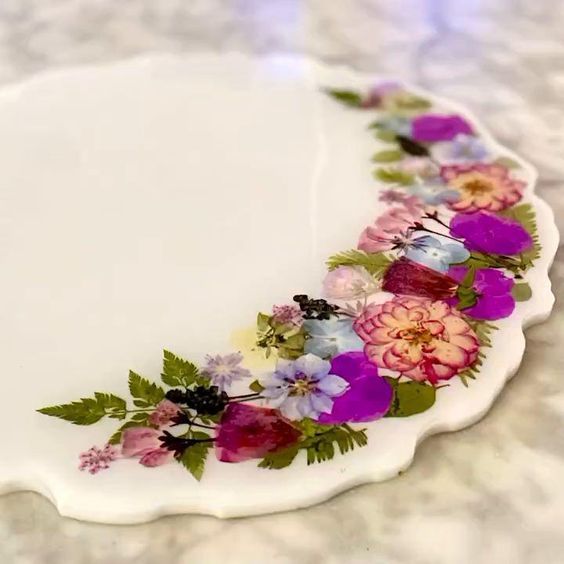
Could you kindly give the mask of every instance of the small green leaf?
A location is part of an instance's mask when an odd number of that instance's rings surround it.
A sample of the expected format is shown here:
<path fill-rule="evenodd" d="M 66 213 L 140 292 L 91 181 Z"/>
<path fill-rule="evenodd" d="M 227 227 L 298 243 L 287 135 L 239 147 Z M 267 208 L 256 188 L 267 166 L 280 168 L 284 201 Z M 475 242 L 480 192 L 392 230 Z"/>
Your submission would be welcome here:
<path fill-rule="evenodd" d="M 477 303 L 479 295 L 474 289 L 470 288 L 459 287 L 457 291 L 458 302 L 456 305 L 456 309 L 460 310 L 464 310 L 474 306 Z"/>
<path fill-rule="evenodd" d="M 272 316 L 263 313 L 259 313 L 257 316 L 257 329 L 262 332 L 267 331 L 270 327 Z"/>
<path fill-rule="evenodd" d="M 500 156 L 502 157 L 499 157 L 493 161 L 494 163 L 505 167 L 509 169 L 513 169 L 520 168 L 521 166 L 518 162 L 513 159 L 509 157 L 504 156 Z"/>
<path fill-rule="evenodd" d="M 361 107 L 362 103 L 362 96 L 358 92 L 350 90 L 342 89 L 329 89 L 331 88 L 325 90 L 326 93 L 335 99 L 344 104 L 351 107 Z"/>
<path fill-rule="evenodd" d="M 393 131 L 392 130 L 380 129 L 375 133 L 375 137 L 380 140 L 384 142 L 391 143 L 396 142 L 397 138 L 397 134 Z"/>
<path fill-rule="evenodd" d="M 405 185 L 411 185 L 414 181 L 414 176 L 406 172 L 391 168 L 380 168 L 373 172 L 376 179 L 386 183 L 391 183 Z"/>
<path fill-rule="evenodd" d="M 532 295 L 532 291 L 529 284 L 525 282 L 519 283 L 514 285 L 511 291 L 513 297 L 517 302 L 521 302 L 526 301 L 530 299 Z"/>
<path fill-rule="evenodd" d="M 278 355 L 282 358 L 290 360 L 294 360 L 303 355 L 306 337 L 304 330 L 300 328 L 300 332 L 296 334 L 285 337 L 283 333 L 283 340 L 277 345 Z"/>
<path fill-rule="evenodd" d="M 145 412 L 146 413 L 140 412 L 134 414 L 131 419 L 132 421 L 141 422 L 145 423 L 148 419 L 149 413 Z"/>
<path fill-rule="evenodd" d="M 281 469 L 290 465 L 298 454 L 299 450 L 298 446 L 295 445 L 288 448 L 272 453 L 267 454 L 258 465 L 260 468 L 273 469 Z"/>
<path fill-rule="evenodd" d="M 163 389 L 159 386 L 142 377 L 138 374 L 130 370 L 128 383 L 131 396 L 142 401 L 134 401 L 136 406 L 143 407 L 155 406 L 164 399 L 165 393 Z"/>
<path fill-rule="evenodd" d="M 208 442 L 200 442 L 193 445 L 186 449 L 182 455 L 178 460 L 193 476 L 198 482 L 202 478 L 209 449 L 212 447 L 213 443 L 208 434 L 201 432 L 191 432 L 189 438 L 207 441 Z"/>
<path fill-rule="evenodd" d="M 436 395 L 436 391 L 434 387 L 423 383 L 414 381 L 408 382 L 400 382 L 395 378 L 385 377 L 392 387 L 394 393 L 391 405 L 386 417 L 405 417 L 421 413 L 429 409 L 435 403 Z"/>
<path fill-rule="evenodd" d="M 372 157 L 372 162 L 385 163 L 392 162 L 400 160 L 403 158 L 403 153 L 398 150 L 385 150 L 375 153 Z"/>
<path fill-rule="evenodd" d="M 78 425 L 90 425 L 95 423 L 107 415 L 119 419 L 124 419 L 126 416 L 126 402 L 117 396 L 110 394 L 95 392 L 94 398 L 85 398 L 65 404 L 43 408 L 38 410 L 38 412 L 49 416 L 57 417 Z"/>
<path fill-rule="evenodd" d="M 473 286 L 476 270 L 473 266 L 470 266 L 458 288 L 456 294 L 459 300 L 458 304 L 455 306 L 459 310 L 463 310 L 473 306 L 477 303 L 479 295 L 474 289 Z"/>
<path fill-rule="evenodd" d="M 365 430 L 355 430 L 346 424 L 340 425 L 320 425 L 310 420 L 304 420 L 298 425 L 302 430 L 306 438 L 298 445 L 302 449 L 306 449 L 307 457 L 307 464 L 319 463 L 332 459 L 335 454 L 335 445 L 341 454 L 345 454 L 357 447 L 361 447 L 367 445 L 367 438 Z"/>
<path fill-rule="evenodd" d="M 397 96 L 394 103 L 397 110 L 402 111 L 402 110 L 412 112 L 414 111 L 425 110 L 431 107 L 432 103 L 428 100 L 417 95 L 408 92 L 404 92 L 401 96 Z"/>
<path fill-rule="evenodd" d="M 353 249 L 339 253 L 330 257 L 327 261 L 327 265 L 330 271 L 342 266 L 360 266 L 364 268 L 373 276 L 377 279 L 381 278 L 386 270 L 390 265 L 392 261 L 389 257 L 382 253 L 367 253 L 363 251 Z"/>
<path fill-rule="evenodd" d="M 163 361 L 163 371 L 161 375 L 162 382 L 172 387 L 182 386 L 183 387 L 188 387 L 197 382 L 201 377 L 197 366 L 192 363 L 181 358 L 166 350 L 165 349 Z"/>
<path fill-rule="evenodd" d="M 254 392 L 259 393 L 261 393 L 265 388 L 260 384 L 258 380 L 254 380 L 249 386 L 249 389 Z"/>

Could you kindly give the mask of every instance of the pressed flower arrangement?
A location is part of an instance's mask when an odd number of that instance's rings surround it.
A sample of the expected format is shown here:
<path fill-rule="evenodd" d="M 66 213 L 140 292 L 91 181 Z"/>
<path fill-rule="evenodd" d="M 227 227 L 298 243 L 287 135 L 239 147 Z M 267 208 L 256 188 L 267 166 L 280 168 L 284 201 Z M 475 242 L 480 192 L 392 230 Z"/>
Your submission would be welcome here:
<path fill-rule="evenodd" d="M 330 256 L 320 298 L 299 295 L 257 316 L 255 348 L 265 356 L 277 359 L 274 370 L 253 373 L 240 352 L 209 356 L 201 367 L 165 350 L 160 383 L 153 382 L 131 371 L 128 378 L 132 404 L 113 394 L 101 393 L 66 404 L 42 408 L 39 412 L 81 425 L 91 425 L 106 417 L 121 422 L 106 444 L 80 454 L 79 468 L 94 474 L 121 458 L 136 458 L 147 468 L 178 461 L 198 480 L 203 476 L 207 457 L 213 449 L 219 462 L 236 463 L 256 458 L 261 469 L 281 469 L 291 464 L 303 450 L 308 464 L 322 462 L 367 444 L 366 425 L 378 425 L 378 419 L 414 416 L 432 408 L 443 387 L 457 377 L 467 386 L 477 377 L 495 328 L 494 321 L 511 316 L 517 303 L 532 297 L 525 275 L 539 255 L 534 210 L 522 200 L 525 188 L 517 162 L 493 152 L 464 116 L 436 113 L 430 102 L 393 83 L 377 85 L 365 94 L 348 90 L 327 90 L 328 95 L 347 106 L 375 117 L 368 129 L 389 147 L 373 155 L 378 198 L 387 208 L 360 232 L 357 248 Z"/>

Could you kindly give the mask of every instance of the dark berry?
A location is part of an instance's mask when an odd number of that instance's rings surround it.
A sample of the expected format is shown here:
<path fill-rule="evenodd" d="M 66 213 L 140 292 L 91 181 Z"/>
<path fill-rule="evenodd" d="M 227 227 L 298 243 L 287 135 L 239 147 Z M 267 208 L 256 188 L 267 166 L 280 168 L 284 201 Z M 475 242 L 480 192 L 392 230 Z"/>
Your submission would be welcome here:
<path fill-rule="evenodd" d="M 181 404 L 186 403 L 186 394 L 183 390 L 177 389 L 173 389 L 166 392 L 165 397 L 170 401 L 174 403 Z"/>
<path fill-rule="evenodd" d="M 220 392 L 218 386 L 212 386 L 208 388 L 203 386 L 199 386 L 186 392 L 186 403 L 187 407 L 194 410 L 200 415 L 214 415 L 223 411 L 229 400 L 228 395 L 224 392 Z"/>

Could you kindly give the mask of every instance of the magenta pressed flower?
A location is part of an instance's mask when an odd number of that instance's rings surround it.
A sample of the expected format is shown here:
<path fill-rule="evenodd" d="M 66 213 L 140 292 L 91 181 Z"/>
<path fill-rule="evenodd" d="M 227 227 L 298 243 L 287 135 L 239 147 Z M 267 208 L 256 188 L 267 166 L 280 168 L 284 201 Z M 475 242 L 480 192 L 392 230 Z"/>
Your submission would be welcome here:
<path fill-rule="evenodd" d="M 473 134 L 472 128 L 468 122 L 462 117 L 458 115 L 425 114 L 414 118 L 412 122 L 412 130 L 411 135 L 413 139 L 423 142 L 431 142 L 451 140 L 460 134 Z"/>
<path fill-rule="evenodd" d="M 79 458 L 80 462 L 79 466 L 79 470 L 83 471 L 86 470 L 91 474 L 95 474 L 102 470 L 109 468 L 111 462 L 118 458 L 118 450 L 113 445 L 107 444 L 102 448 L 95 446 L 80 454 Z"/>
<path fill-rule="evenodd" d="M 450 232 L 453 236 L 464 240 L 465 245 L 469 250 L 502 255 L 514 255 L 530 249 L 533 245 L 533 241 L 530 235 L 521 224 L 511 219 L 483 211 L 471 213 L 459 213 L 450 221 Z"/>
<path fill-rule="evenodd" d="M 242 403 L 230 403 L 224 412 L 217 428 L 215 445 L 217 458 L 223 462 L 239 462 L 254 458 L 261 458 L 268 454 L 287 447 L 297 442 L 301 436 L 301 432 L 296 428 L 275 409 L 259 407 Z"/>
<path fill-rule="evenodd" d="M 333 358 L 331 362 L 331 372 L 350 383 L 347 391 L 342 395 L 334 399 L 331 413 L 321 413 L 318 422 L 325 424 L 339 424 L 347 422 L 364 422 L 373 421 L 384 416 L 389 409 L 392 400 L 393 392 L 389 383 L 383 378 L 379 376 L 376 365 L 369 361 L 363 352 L 347 352 Z"/>
<path fill-rule="evenodd" d="M 488 320 L 494 320 L 508 317 L 514 311 L 515 305 L 515 300 L 511 293 L 514 283 L 513 279 L 505 276 L 501 270 L 490 268 L 476 269 L 474 280 L 472 286 L 474 290 L 478 295 L 476 304 L 463 310 L 464 314 L 477 319 Z M 469 270 L 465 267 L 461 266 L 457 266 L 449 268 L 448 275 L 461 283 Z M 448 302 L 452 305 L 458 304 L 458 298 L 451 298 Z"/>

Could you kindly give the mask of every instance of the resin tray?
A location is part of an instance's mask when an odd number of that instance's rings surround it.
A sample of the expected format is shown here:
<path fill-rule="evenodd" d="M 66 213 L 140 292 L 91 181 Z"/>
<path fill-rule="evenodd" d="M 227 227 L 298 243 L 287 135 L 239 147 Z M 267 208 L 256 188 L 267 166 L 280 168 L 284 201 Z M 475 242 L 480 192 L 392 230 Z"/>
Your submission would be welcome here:
<path fill-rule="evenodd" d="M 35 490 L 49 498 L 64 516 L 110 523 L 134 523 L 173 513 L 194 512 L 229 517 L 292 509 L 313 504 L 358 484 L 392 478 L 409 466 L 418 443 L 430 434 L 464 428 L 483 416 L 519 364 L 525 348 L 524 327 L 547 318 L 553 304 L 548 272 L 559 239 L 550 208 L 533 193 L 537 174 L 527 162 L 495 142 L 474 116 L 458 105 L 412 87 L 299 58 L 277 57 L 254 59 L 234 55 L 156 56 L 104 66 L 57 71 L 5 89 L 0 95 L 0 233 L 2 264 L 1 363 L 4 399 L 0 427 L 4 456 L 0 471 L 0 492 Z"/>

